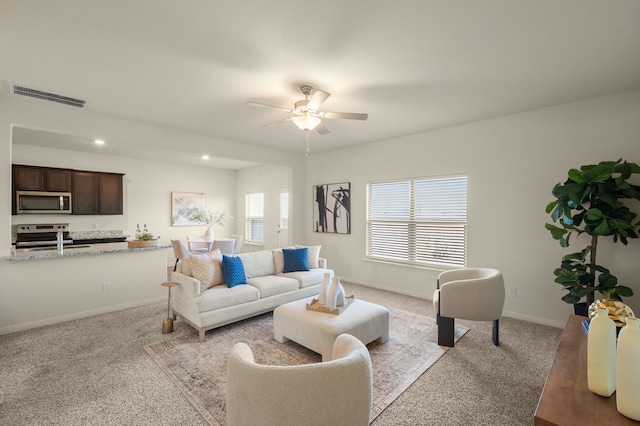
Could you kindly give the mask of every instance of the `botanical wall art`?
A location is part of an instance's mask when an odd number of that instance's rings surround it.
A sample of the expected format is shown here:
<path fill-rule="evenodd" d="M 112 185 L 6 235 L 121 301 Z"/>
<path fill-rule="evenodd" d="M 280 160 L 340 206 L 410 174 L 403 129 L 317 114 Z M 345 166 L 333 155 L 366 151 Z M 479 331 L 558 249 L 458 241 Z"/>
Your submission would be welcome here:
<path fill-rule="evenodd" d="M 318 185 L 313 187 L 314 208 L 313 209 L 313 226 L 314 232 L 346 234 L 350 234 L 350 183 L 338 183 L 336 184 L 330 184 Z"/>
<path fill-rule="evenodd" d="M 194 208 L 202 210 L 205 210 L 205 193 L 176 192 L 171 192 L 171 222 L 172 226 L 185 226 L 198 225 L 200 222 L 194 222 L 191 217 Z"/>

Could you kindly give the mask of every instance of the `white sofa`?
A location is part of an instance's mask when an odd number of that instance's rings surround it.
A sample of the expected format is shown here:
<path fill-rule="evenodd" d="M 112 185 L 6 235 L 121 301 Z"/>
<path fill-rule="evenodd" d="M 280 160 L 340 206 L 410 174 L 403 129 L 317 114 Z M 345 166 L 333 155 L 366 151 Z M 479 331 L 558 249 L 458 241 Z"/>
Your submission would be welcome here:
<path fill-rule="evenodd" d="M 171 302 L 174 317 L 180 318 L 199 331 L 199 341 L 204 341 L 205 331 L 270 311 L 282 304 L 311 296 L 317 295 L 325 273 L 329 273 L 333 279 L 333 271 L 326 268 L 326 259 L 319 257 L 320 246 L 312 246 L 308 248 L 308 271 L 283 272 L 285 267 L 282 249 L 264 250 L 256 252 L 238 254 L 234 256 L 241 259 L 246 278 L 246 284 L 236 285 L 230 288 L 224 283 L 222 267 L 222 256 L 215 252 L 200 256 L 193 255 L 180 261 L 172 275 L 172 281 L 180 284 L 172 289 Z"/>

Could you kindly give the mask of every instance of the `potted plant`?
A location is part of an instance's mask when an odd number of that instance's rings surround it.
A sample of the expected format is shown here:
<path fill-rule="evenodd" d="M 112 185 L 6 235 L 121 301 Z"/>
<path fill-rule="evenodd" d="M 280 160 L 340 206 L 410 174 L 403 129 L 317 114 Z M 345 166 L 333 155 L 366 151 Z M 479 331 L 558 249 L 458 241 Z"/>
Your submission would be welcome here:
<path fill-rule="evenodd" d="M 622 201 L 631 199 L 640 200 L 640 186 L 628 183 L 633 174 L 640 174 L 640 165 L 620 160 L 616 161 L 605 161 L 595 165 L 582 165 L 580 170 L 574 169 L 569 170 L 567 180 L 554 186 L 552 193 L 556 199 L 547 205 L 546 211 L 559 226 L 547 223 L 545 227 L 562 247 L 569 247 L 572 234 L 579 236 L 584 233 L 590 236 L 590 244 L 580 251 L 563 256 L 560 268 L 554 269 L 555 282 L 561 284 L 568 292 L 561 299 L 576 306 L 576 312 L 586 316 L 586 309 L 594 302 L 594 291 L 600 292 L 605 299 L 621 300 L 634 294 L 631 288 L 618 284 L 617 278 L 606 268 L 597 264 L 596 260 L 599 237 L 611 237 L 615 243 L 619 241 L 627 246 L 629 238 L 638 238 L 639 222 L 635 222 L 637 215 Z M 579 303 L 585 296 L 587 303 Z"/>
<path fill-rule="evenodd" d="M 191 220 L 197 223 L 207 226 L 207 230 L 205 232 L 205 238 L 209 241 L 213 241 L 213 231 L 211 230 L 211 226 L 216 225 L 224 226 L 229 219 L 234 219 L 228 213 L 201 209 L 197 208 L 193 208 L 191 212 Z"/>

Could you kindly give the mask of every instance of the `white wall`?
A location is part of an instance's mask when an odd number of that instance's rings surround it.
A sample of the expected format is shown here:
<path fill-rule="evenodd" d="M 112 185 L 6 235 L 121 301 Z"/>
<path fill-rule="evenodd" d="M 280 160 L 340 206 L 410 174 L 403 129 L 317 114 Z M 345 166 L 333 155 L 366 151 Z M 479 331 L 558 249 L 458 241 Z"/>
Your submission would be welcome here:
<path fill-rule="evenodd" d="M 166 265 L 174 261 L 172 250 L 34 261 L 10 262 L 1 258 L 9 254 L 11 223 L 52 222 L 63 218 L 71 224 L 73 230 L 88 230 L 96 223 L 100 229 L 120 229 L 133 233 L 136 224 L 146 223 L 150 230 L 165 242 L 174 237 L 184 239 L 188 233 L 203 234 L 204 227 L 170 227 L 170 195 L 172 191 L 206 193 L 207 208 L 227 211 L 236 216 L 236 172 L 205 167 L 188 166 L 170 162 L 170 150 L 176 143 L 214 153 L 219 157 L 287 166 L 292 193 L 299 193 L 297 204 L 302 205 L 302 187 L 304 180 L 302 156 L 165 128 L 108 117 L 82 110 L 30 100 L 10 98 L 0 94 L 0 200 L 4 201 L 0 207 L 0 293 L 0 334 L 93 314 L 163 300 L 167 292 L 159 284 L 166 280 Z M 11 216 L 11 163 L 18 163 L 124 173 L 124 216 Z M 23 146 L 11 146 L 11 126 L 24 127 L 89 138 L 100 137 L 123 144 L 134 144 L 142 150 L 166 150 L 168 162 L 163 162 Z M 213 228 L 216 235 L 224 237 L 243 230 L 243 224 L 238 227 L 235 219 L 225 226 Z M 102 281 L 112 282 L 112 292 L 102 293 Z"/>
<path fill-rule="evenodd" d="M 237 233 L 245 236 L 245 242 L 247 237 L 246 226 L 245 195 L 251 193 L 264 193 L 264 240 L 262 245 L 244 243 L 242 252 L 255 251 L 267 248 L 277 248 L 277 217 L 279 198 L 278 188 L 283 186 L 292 187 L 292 168 L 275 165 L 263 165 L 237 171 L 237 178 L 236 227 Z"/>
<path fill-rule="evenodd" d="M 507 286 L 517 287 L 517 298 L 506 297 L 505 314 L 544 323 L 563 326 L 573 307 L 559 300 L 563 293 L 560 285 L 554 283 L 553 270 L 559 266 L 561 257 L 570 251 L 560 248 L 543 226 L 549 220 L 544 208 L 552 199 L 550 192 L 555 183 L 565 180 L 569 169 L 580 165 L 621 158 L 640 164 L 640 89 L 574 103 L 482 121 L 318 155 L 310 156 L 307 171 L 307 187 L 324 183 L 351 182 L 352 235 L 319 234 L 312 232 L 312 193 L 307 190 L 306 229 L 308 243 L 323 244 L 321 255 L 328 258 L 330 266 L 344 279 L 424 298 L 431 299 L 439 271 L 392 265 L 365 260 L 366 184 L 371 181 L 412 177 L 423 177 L 468 173 L 468 267 L 495 267 L 503 271 Z M 598 263 L 609 267 L 622 283 L 633 288 L 636 295 L 625 300 L 636 312 L 640 312 L 640 266 L 637 260 L 640 253 L 640 240 L 631 240 L 627 247 L 603 241 L 599 247 Z M 587 244 L 586 240 L 569 247 L 577 252 Z"/>

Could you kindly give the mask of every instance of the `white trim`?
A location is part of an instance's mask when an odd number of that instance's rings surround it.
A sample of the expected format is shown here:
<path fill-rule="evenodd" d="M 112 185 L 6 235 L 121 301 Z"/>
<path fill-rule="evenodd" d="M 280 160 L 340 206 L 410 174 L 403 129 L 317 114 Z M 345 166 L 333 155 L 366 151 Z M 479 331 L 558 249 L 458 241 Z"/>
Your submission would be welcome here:
<path fill-rule="evenodd" d="M 87 317 L 133 308 L 161 302 L 167 302 L 167 296 L 137 301 L 88 311 L 84 311 L 71 314 L 48 318 L 44 319 L 0 328 L 0 335 L 12 333 L 64 322 Z"/>

